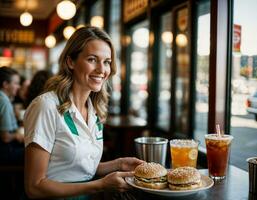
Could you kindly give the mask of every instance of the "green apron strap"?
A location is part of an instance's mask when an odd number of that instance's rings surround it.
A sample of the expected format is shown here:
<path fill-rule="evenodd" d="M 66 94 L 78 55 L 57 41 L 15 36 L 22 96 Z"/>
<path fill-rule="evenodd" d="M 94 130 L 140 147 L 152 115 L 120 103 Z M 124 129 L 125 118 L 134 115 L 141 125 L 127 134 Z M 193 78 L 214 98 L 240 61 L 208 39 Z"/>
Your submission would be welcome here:
<path fill-rule="evenodd" d="M 66 111 L 64 114 L 64 119 L 69 128 L 72 133 L 72 134 L 79 135 L 77 129 L 73 120 L 71 116 L 69 111 Z M 58 98 L 60 105 L 62 104 L 62 101 Z"/>
<path fill-rule="evenodd" d="M 71 116 L 69 111 L 66 111 L 64 114 L 64 119 L 70 130 L 73 134 L 78 135 L 79 135 L 77 129 L 73 120 Z"/>
<path fill-rule="evenodd" d="M 97 117 L 96 124 L 98 128 L 98 131 L 102 131 L 103 129 L 103 125 L 100 120 L 98 116 Z"/>

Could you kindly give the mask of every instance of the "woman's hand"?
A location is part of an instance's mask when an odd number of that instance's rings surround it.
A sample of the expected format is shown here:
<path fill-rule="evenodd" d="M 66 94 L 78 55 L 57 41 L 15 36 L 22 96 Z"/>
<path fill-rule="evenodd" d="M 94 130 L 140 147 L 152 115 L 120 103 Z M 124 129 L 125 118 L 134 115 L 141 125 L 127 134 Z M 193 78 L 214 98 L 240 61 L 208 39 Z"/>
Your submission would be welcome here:
<path fill-rule="evenodd" d="M 124 192 L 131 188 L 126 182 L 124 178 L 127 177 L 133 176 L 135 174 L 132 172 L 114 172 L 107 175 L 103 178 L 102 179 L 102 188 L 106 189 L 107 190 L 112 190 L 122 192 Z"/>
<path fill-rule="evenodd" d="M 118 160 L 118 167 L 119 171 L 132 171 L 139 165 L 144 162 L 145 162 L 145 161 L 138 159 L 134 157 L 123 157 L 125 158 L 120 158 L 116 159 Z"/>
<path fill-rule="evenodd" d="M 144 162 L 144 161 L 138 159 L 134 157 L 123 157 L 125 158 L 120 158 L 110 161 L 105 162 L 101 162 L 98 166 L 96 174 L 99 176 L 104 176 L 112 172 L 121 171 L 127 172 L 128 171 L 134 171 L 135 167 Z"/>

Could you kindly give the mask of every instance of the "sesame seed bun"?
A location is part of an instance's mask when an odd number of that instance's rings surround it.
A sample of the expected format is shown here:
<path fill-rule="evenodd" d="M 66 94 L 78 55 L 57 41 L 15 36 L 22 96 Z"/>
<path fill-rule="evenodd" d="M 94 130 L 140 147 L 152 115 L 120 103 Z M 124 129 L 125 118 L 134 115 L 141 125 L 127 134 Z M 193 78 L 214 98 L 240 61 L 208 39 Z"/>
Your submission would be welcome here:
<path fill-rule="evenodd" d="M 186 190 L 193 189 L 201 187 L 202 183 L 201 182 L 201 176 L 198 170 L 192 167 L 181 167 L 177 168 L 168 172 L 168 180 L 169 188 L 172 190 Z"/>
<path fill-rule="evenodd" d="M 135 168 L 134 180 L 136 185 L 143 187 L 154 189 L 162 189 L 167 187 L 167 170 L 161 165 L 160 164 L 151 162 L 151 163 L 144 162 Z"/>
<path fill-rule="evenodd" d="M 168 175 L 167 174 L 167 170 L 161 165 L 157 163 L 149 162 L 151 163 L 144 162 L 135 168 L 135 176 L 143 178 L 155 178 Z"/>

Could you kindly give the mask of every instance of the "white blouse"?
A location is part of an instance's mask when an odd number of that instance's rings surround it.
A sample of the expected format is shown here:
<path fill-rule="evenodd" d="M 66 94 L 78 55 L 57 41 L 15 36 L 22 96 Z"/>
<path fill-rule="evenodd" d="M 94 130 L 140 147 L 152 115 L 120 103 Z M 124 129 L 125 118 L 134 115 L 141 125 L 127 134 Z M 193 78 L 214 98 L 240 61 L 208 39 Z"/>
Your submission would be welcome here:
<path fill-rule="evenodd" d="M 88 106 L 88 124 L 87 124 L 73 102 L 67 113 L 61 116 L 57 109 L 57 105 L 59 105 L 59 101 L 57 95 L 53 92 L 48 92 L 41 95 L 34 100 L 33 101 L 28 108 L 25 114 L 24 120 L 25 134 L 25 147 L 33 142 L 39 145 L 48 152 L 50 153 L 50 158 L 46 176 L 50 179 L 62 182 L 73 182 L 86 181 L 92 179 L 95 174 L 101 158 L 103 149 L 103 127 L 95 113 L 92 103 L 89 98 L 87 102 Z"/>

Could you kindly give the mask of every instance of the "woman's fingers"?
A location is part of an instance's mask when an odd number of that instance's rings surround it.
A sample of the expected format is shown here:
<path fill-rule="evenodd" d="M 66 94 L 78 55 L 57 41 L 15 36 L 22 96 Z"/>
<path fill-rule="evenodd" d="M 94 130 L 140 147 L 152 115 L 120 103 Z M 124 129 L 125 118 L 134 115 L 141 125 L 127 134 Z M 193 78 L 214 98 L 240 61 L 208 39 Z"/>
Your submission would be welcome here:
<path fill-rule="evenodd" d="M 123 171 L 131 171 L 135 169 L 135 167 L 143 163 L 144 162 L 146 162 L 135 157 L 123 157 L 125 158 L 120 158 L 121 164 L 120 170 Z"/>
<path fill-rule="evenodd" d="M 117 172 L 117 173 L 116 175 L 121 178 L 122 178 L 121 183 L 120 181 L 120 186 L 118 190 L 121 192 L 124 192 L 132 188 L 131 187 L 131 186 L 127 184 L 126 180 L 125 182 L 125 177 L 129 177 L 134 176 L 134 172 Z"/>
<path fill-rule="evenodd" d="M 127 184 L 126 180 L 125 182 L 125 177 L 130 177 L 134 176 L 134 172 L 130 171 L 131 172 L 114 172 L 108 175 L 104 178 L 104 185 L 111 190 L 116 190 L 120 192 L 123 192 L 128 190 L 131 189 L 131 186 Z"/>
<path fill-rule="evenodd" d="M 124 178 L 126 177 L 130 177 L 134 176 L 134 172 L 132 171 L 128 171 L 130 172 L 117 172 L 117 175 Z"/>

